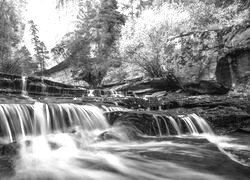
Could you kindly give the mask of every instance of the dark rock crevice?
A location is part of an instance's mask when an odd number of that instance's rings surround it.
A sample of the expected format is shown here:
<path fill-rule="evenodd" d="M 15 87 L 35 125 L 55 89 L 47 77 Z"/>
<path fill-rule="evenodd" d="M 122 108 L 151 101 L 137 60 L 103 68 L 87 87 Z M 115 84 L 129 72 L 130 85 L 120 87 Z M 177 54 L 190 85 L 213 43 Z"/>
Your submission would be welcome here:
<path fill-rule="evenodd" d="M 248 83 L 248 81 L 250 73 L 250 49 L 239 49 L 241 50 L 236 50 L 219 59 L 216 69 L 216 77 L 217 81 L 225 86 L 230 88 L 236 84 L 239 84 L 244 83 L 244 84 Z"/>

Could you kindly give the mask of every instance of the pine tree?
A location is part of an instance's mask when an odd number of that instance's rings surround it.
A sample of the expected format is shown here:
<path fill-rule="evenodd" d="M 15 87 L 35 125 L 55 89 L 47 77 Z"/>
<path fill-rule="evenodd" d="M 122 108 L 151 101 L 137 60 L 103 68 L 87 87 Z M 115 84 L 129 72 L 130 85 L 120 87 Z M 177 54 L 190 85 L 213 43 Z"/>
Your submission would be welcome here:
<path fill-rule="evenodd" d="M 35 53 L 35 57 L 37 62 L 39 66 L 39 71 L 44 71 L 45 69 L 45 63 L 46 59 L 49 59 L 48 53 L 49 55 L 49 53 L 45 45 L 42 41 L 40 41 L 38 34 L 39 32 L 36 25 L 33 20 L 30 20 L 29 23 L 31 25 L 30 30 L 32 37 L 32 42 L 34 46 Z"/>
<path fill-rule="evenodd" d="M 102 0 L 98 15 L 97 14 L 96 21 L 96 26 L 99 33 L 100 38 L 98 40 L 100 41 L 96 43 L 99 44 L 99 56 L 104 57 L 102 58 L 107 59 L 114 49 L 116 45 L 116 41 L 119 39 L 121 28 L 121 26 L 125 24 L 125 20 L 124 16 L 117 11 L 118 6 L 117 5 L 117 1 L 115 0 Z"/>
<path fill-rule="evenodd" d="M 117 42 L 120 35 L 121 27 L 125 22 L 124 16 L 117 11 L 117 0 L 102 0 L 99 2 L 91 0 L 82 0 L 79 8 L 77 30 L 73 33 L 67 35 L 65 40 L 64 40 L 54 48 L 52 50 L 54 54 L 59 55 L 64 57 L 71 62 L 71 65 L 74 65 L 73 75 L 79 80 L 83 80 L 87 82 L 93 86 L 98 86 L 101 82 L 107 71 L 110 66 L 113 65 L 112 60 L 114 55 L 117 51 Z"/>

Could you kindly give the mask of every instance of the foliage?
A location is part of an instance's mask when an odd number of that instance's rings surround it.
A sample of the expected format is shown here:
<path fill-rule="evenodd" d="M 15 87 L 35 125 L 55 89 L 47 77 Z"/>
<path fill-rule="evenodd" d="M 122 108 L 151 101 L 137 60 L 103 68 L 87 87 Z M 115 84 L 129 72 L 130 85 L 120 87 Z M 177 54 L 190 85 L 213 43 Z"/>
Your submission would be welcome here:
<path fill-rule="evenodd" d="M 130 19 L 138 18 L 144 10 L 152 6 L 154 2 L 153 0 L 118 0 L 119 8 L 120 11 Z M 157 4 L 162 0 L 157 0 L 156 2 Z"/>
<path fill-rule="evenodd" d="M 243 22 L 250 17 L 249 12 L 250 1 L 242 0 L 213 0 L 209 1 L 203 0 L 116 0 L 96 0 L 92 1 L 88 0 L 79 0 L 77 4 L 79 5 L 78 24 L 75 32 L 67 34 L 61 42 L 52 50 L 56 55 L 60 55 L 74 66 L 73 71 L 73 75 L 76 79 L 85 81 L 93 86 L 97 86 L 101 83 L 109 68 L 116 64 L 119 65 L 120 58 L 124 62 L 129 63 L 139 68 L 146 75 L 150 77 L 167 77 L 169 73 L 175 76 L 184 76 L 193 79 L 199 79 L 203 77 L 222 53 L 225 45 L 223 41 L 223 29 Z M 73 0 L 58 0 L 58 7 L 65 7 L 68 2 L 73 2 Z M 115 79 L 119 79 L 119 68 L 116 70 L 112 68 L 114 73 L 109 75 Z M 124 22 L 124 18 L 119 12 L 126 16 L 126 23 L 123 27 Z M 120 79 L 129 74 L 125 73 L 121 74 Z"/>
<path fill-rule="evenodd" d="M 125 66 L 124 64 L 119 67 L 115 67 L 109 68 L 109 69 L 106 76 L 105 77 L 102 82 L 104 84 L 120 83 L 124 81 L 127 77 L 128 79 L 129 73 L 128 75 L 126 64 Z"/>
<path fill-rule="evenodd" d="M 17 74 L 22 72 L 22 68 L 21 67 L 24 62 L 18 58 L 17 59 L 15 54 L 19 51 L 19 45 L 21 42 L 23 35 L 24 29 L 24 25 L 22 17 L 22 13 L 20 9 L 21 8 L 25 5 L 25 1 L 23 0 L 13 1 L 15 0 L 0 0 L 0 71 L 2 72 L 9 73 L 13 73 Z"/>
<path fill-rule="evenodd" d="M 63 9 L 61 8 L 66 7 L 66 5 L 70 2 L 76 1 L 74 0 L 56 0 L 56 8 L 59 9 Z M 80 1 L 82 0 L 78 0 Z"/>
<path fill-rule="evenodd" d="M 1 0 L 0 3 L 0 40 L 1 38 L 0 45 L 0 54 L 1 66 L 3 70 L 3 67 L 5 62 L 9 61 L 10 58 L 12 54 L 12 48 L 15 48 L 19 42 L 20 40 L 17 33 L 16 32 L 18 28 L 18 23 L 19 23 L 17 14 L 16 13 L 14 4 L 12 2 L 4 0 Z"/>
<path fill-rule="evenodd" d="M 139 17 L 133 20 L 128 20 L 122 30 L 122 37 L 120 43 L 120 52 L 123 57 L 123 61 L 129 62 L 138 66 L 148 77 L 164 77 L 170 71 L 179 76 L 187 76 L 188 73 L 192 79 L 200 79 L 204 73 L 219 56 L 222 41 L 220 35 L 221 29 L 237 24 L 242 23 L 246 18 L 246 10 L 238 11 L 242 4 L 238 2 L 233 3 L 225 6 L 217 5 L 215 1 L 211 2 L 198 0 L 193 0 L 193 1 L 182 3 L 179 0 L 178 3 L 164 3 L 160 6 L 153 6 L 143 11 Z"/>
<path fill-rule="evenodd" d="M 17 74 L 30 75 L 34 73 L 34 71 L 37 67 L 36 63 L 33 62 L 31 55 L 29 51 L 26 46 L 22 46 L 22 47 L 17 49 L 14 53 L 13 58 L 12 58 L 8 61 L 5 62 L 1 68 L 1 72 L 7 73 L 10 74 Z"/>
<path fill-rule="evenodd" d="M 121 53 L 124 57 L 124 61 L 131 62 L 129 63 L 135 64 L 141 68 L 148 76 L 153 77 L 160 77 L 164 76 L 164 72 L 165 70 L 163 66 L 170 58 L 166 52 L 174 52 L 174 47 L 167 42 L 167 38 L 174 35 L 172 29 L 174 29 L 177 24 L 181 24 L 184 20 L 180 19 L 176 20 L 174 14 L 185 15 L 185 11 L 181 10 L 176 10 L 173 8 L 166 11 L 154 9 L 145 10 L 139 18 L 135 20 L 135 25 L 127 22 L 123 29 L 122 34 L 122 38 L 120 44 L 120 49 Z M 131 26 L 134 26 L 134 34 L 131 30 Z M 170 20 L 165 19 L 167 16 Z"/>
<path fill-rule="evenodd" d="M 46 70 L 45 69 L 45 63 L 46 59 L 49 59 L 48 53 L 49 53 L 44 43 L 40 40 L 38 35 L 39 31 L 38 32 L 37 25 L 33 22 L 35 21 L 31 20 L 29 22 L 30 26 L 30 30 L 32 37 L 32 42 L 34 46 L 35 53 L 35 57 L 37 62 L 39 66 L 39 70 L 42 71 Z"/>
<path fill-rule="evenodd" d="M 25 75 L 30 75 L 34 74 L 35 70 L 39 67 L 37 67 L 37 63 L 34 62 L 31 56 L 31 54 L 27 48 L 26 46 L 23 46 L 15 52 L 15 54 L 14 58 L 19 65 L 20 63 L 19 67 L 20 66 L 22 72 L 21 73 Z"/>
<path fill-rule="evenodd" d="M 117 4 L 116 0 L 102 0 L 99 5 L 96 1 L 85 0 L 80 2 L 80 9 L 79 11 L 77 28 L 75 32 L 67 34 L 64 40 L 54 48 L 52 51 L 54 54 L 61 55 L 66 59 L 71 62 L 74 67 L 73 74 L 75 78 L 79 80 L 83 80 L 87 82 L 93 86 L 98 86 L 101 82 L 111 64 L 112 59 L 116 55 L 117 49 L 116 43 L 119 37 L 121 26 L 124 22 L 124 18 L 117 10 Z"/>

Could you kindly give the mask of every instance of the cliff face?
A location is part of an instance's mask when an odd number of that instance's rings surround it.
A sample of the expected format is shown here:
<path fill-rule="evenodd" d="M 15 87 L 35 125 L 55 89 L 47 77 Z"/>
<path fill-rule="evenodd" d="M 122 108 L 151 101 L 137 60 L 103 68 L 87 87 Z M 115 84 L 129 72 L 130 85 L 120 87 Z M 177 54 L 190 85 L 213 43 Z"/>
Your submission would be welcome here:
<path fill-rule="evenodd" d="M 216 75 L 217 81 L 221 83 L 227 87 L 231 87 L 240 84 L 245 84 L 245 85 L 249 83 L 250 71 L 250 48 L 248 49 L 244 49 L 236 50 L 233 52 L 220 59 L 219 60 L 216 69 Z"/>
<path fill-rule="evenodd" d="M 215 73 L 217 81 L 228 87 L 230 87 L 241 84 L 247 85 L 249 83 L 250 71 L 250 22 L 246 22 L 246 23 L 231 28 L 229 33 L 227 33 L 224 37 L 225 47 L 226 45 L 227 49 L 224 48 L 224 54 L 218 59 Z"/>
<path fill-rule="evenodd" d="M 233 26 L 218 30 L 213 30 L 191 34 L 192 36 L 196 35 L 199 39 L 201 36 L 202 35 L 207 37 L 200 42 L 198 46 L 206 46 L 206 48 L 200 49 L 202 55 L 197 64 L 195 63 L 191 66 L 185 65 L 180 68 L 184 68 L 182 76 L 190 81 L 199 80 L 214 80 L 222 84 L 226 87 L 230 88 L 236 85 L 242 84 L 246 85 L 249 81 L 250 73 L 250 22 L 246 20 L 246 22 Z M 190 38 L 190 34 L 183 38 L 187 39 Z M 192 44 L 192 48 L 195 49 L 196 44 Z M 195 57 L 195 52 L 193 49 L 193 57 Z M 188 59 L 188 61 L 192 61 L 192 59 Z M 200 39 L 195 40 L 197 41 Z"/>

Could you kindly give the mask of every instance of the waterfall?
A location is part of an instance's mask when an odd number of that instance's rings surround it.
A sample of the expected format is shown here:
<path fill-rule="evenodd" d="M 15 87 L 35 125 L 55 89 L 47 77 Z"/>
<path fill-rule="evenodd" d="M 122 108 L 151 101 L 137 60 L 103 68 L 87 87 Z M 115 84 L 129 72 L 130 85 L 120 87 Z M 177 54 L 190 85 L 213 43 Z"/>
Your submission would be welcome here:
<path fill-rule="evenodd" d="M 202 131 L 202 133 L 212 135 L 214 135 L 213 131 L 209 125 L 206 120 L 193 113 L 193 114 L 188 115 L 195 120 L 194 121 L 198 124 L 198 125 Z"/>
<path fill-rule="evenodd" d="M 41 91 L 42 95 L 46 95 L 46 91 L 47 87 L 45 83 L 44 84 L 44 79 L 42 78 L 41 80 L 43 81 L 41 82 L 42 90 Z"/>
<path fill-rule="evenodd" d="M 80 127 L 86 130 L 105 129 L 109 127 L 109 126 L 103 114 L 102 110 L 95 106 L 87 105 L 65 104 L 48 104 L 37 102 L 33 104 L 0 104 L 0 136 L 8 142 L 12 142 L 16 140 L 20 137 L 24 138 L 29 135 L 43 135 L 55 132 L 63 132 L 67 131 L 70 127 Z"/>
<path fill-rule="evenodd" d="M 148 129 L 152 129 L 151 133 L 146 135 L 156 135 L 162 137 L 160 136 L 179 135 L 190 134 L 195 136 L 203 134 L 214 135 L 214 134 L 211 128 L 207 122 L 202 118 L 195 114 L 182 115 L 178 115 L 177 117 L 172 116 L 163 114 L 153 114 L 153 122 L 151 123 L 151 127 L 145 127 Z"/>
<path fill-rule="evenodd" d="M 18 140 L 19 137 L 26 138 L 26 136 L 34 135 L 36 136 L 49 134 L 57 132 L 67 132 L 71 128 L 80 128 L 86 131 L 91 131 L 97 129 L 104 130 L 108 128 L 109 126 L 105 117 L 104 116 L 104 111 L 108 112 L 113 111 L 132 113 L 131 111 L 117 107 L 111 108 L 104 106 L 99 107 L 91 105 L 63 104 L 49 104 L 38 102 L 33 103 L 35 104 L 0 104 L 0 137 L 8 142 L 12 142 Z M 213 135 L 213 131 L 205 120 L 195 114 L 183 115 L 176 116 L 176 117 L 164 114 L 153 114 L 146 122 L 140 121 L 136 123 L 139 127 L 139 131 L 146 135 L 160 136 L 181 135 L 187 134 L 196 135 L 204 134 Z M 148 124 L 147 121 L 151 121 Z"/>
<path fill-rule="evenodd" d="M 22 76 L 22 96 L 27 96 L 28 95 L 27 90 L 27 77 L 26 76 Z"/>
<path fill-rule="evenodd" d="M 191 116 L 184 116 L 180 115 L 179 117 L 183 120 L 185 124 L 188 129 L 188 131 L 192 134 L 197 135 L 195 134 L 199 134 L 199 132 L 196 126 L 190 117 Z"/>

